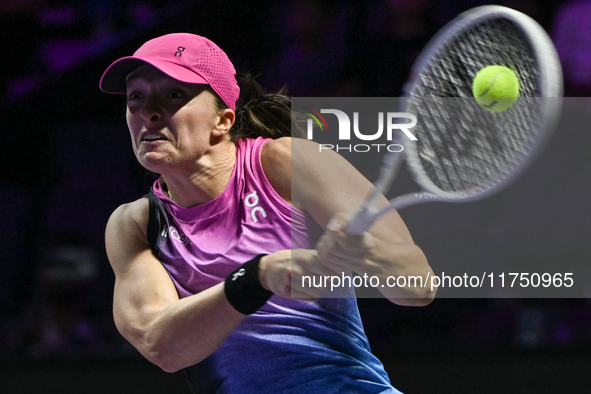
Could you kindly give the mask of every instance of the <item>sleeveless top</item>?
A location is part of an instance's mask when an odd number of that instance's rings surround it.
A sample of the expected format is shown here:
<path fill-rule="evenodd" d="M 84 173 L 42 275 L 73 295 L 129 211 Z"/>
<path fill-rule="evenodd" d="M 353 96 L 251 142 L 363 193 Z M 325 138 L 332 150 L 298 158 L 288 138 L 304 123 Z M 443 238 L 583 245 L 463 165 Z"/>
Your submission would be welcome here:
<path fill-rule="evenodd" d="M 391 386 L 382 364 L 371 352 L 362 325 L 353 292 L 350 298 L 320 299 L 314 302 L 292 300 L 274 296 L 257 312 L 245 318 L 214 353 L 201 362 L 186 369 L 189 381 L 195 393 L 324 393 L 400 393 Z M 154 184 L 152 191 L 146 196 L 149 200 L 148 239 L 155 255 L 167 270 L 181 298 L 197 293 L 223 281 L 229 273 L 258 254 L 298 248 L 312 249 L 322 230 L 310 217 L 286 203 L 276 192 L 265 176 L 260 160 L 260 153 L 266 138 L 240 140 L 237 144 L 235 166 L 229 184 L 218 197 L 204 204 L 189 208 L 180 207 L 165 195 L 158 179 Z"/>

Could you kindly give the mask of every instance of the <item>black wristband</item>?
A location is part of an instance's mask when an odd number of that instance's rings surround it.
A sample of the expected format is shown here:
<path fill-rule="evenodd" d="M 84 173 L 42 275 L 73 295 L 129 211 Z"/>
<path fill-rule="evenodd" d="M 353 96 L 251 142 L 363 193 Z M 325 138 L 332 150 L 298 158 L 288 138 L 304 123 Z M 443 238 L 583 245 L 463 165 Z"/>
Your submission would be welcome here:
<path fill-rule="evenodd" d="M 272 292 L 264 288 L 261 284 L 258 276 L 259 260 L 267 254 L 261 254 L 244 264 L 239 268 L 235 270 L 226 277 L 224 290 L 226 297 L 231 305 L 239 312 L 245 315 L 253 314 L 264 305 L 273 294 Z"/>

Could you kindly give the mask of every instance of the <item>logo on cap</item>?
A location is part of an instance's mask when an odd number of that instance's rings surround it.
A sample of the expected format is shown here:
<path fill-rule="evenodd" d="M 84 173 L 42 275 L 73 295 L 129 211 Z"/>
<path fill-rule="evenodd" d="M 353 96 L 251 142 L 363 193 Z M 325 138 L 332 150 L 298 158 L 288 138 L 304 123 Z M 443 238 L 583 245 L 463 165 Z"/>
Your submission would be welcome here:
<path fill-rule="evenodd" d="M 177 49 L 177 51 L 174 56 L 176 57 L 178 53 L 179 58 L 180 57 L 182 56 L 182 52 L 184 52 L 185 48 L 186 47 L 180 46 Z"/>

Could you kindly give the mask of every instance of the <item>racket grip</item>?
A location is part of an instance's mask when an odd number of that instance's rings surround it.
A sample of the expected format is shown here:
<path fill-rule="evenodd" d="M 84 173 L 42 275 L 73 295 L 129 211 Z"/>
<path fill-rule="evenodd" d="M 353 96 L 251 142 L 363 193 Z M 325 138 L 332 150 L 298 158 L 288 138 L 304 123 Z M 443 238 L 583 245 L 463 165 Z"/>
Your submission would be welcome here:
<path fill-rule="evenodd" d="M 355 235 L 359 236 L 363 234 L 371 225 L 375 219 L 375 215 L 369 214 L 367 207 L 363 207 L 358 210 L 351 220 L 350 219 L 345 228 L 345 232 L 350 235 Z"/>

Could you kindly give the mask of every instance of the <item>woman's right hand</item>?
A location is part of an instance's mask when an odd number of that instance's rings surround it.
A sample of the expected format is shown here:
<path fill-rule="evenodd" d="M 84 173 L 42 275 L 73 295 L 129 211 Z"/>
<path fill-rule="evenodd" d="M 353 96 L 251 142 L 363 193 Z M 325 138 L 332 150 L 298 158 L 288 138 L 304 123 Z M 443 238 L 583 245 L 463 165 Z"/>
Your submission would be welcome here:
<path fill-rule="evenodd" d="M 259 267 L 259 279 L 263 287 L 281 297 L 286 298 L 313 300 L 321 297 L 327 287 L 324 286 L 318 287 L 310 285 L 312 283 L 330 284 L 330 281 L 323 281 L 326 276 L 338 275 L 329 268 L 322 264 L 318 258 L 316 250 L 298 249 L 294 250 L 284 250 L 267 255 L 260 260 Z M 302 281 L 305 276 L 312 278 L 309 282 L 308 280 Z M 312 282 L 313 276 L 317 279 Z"/>

